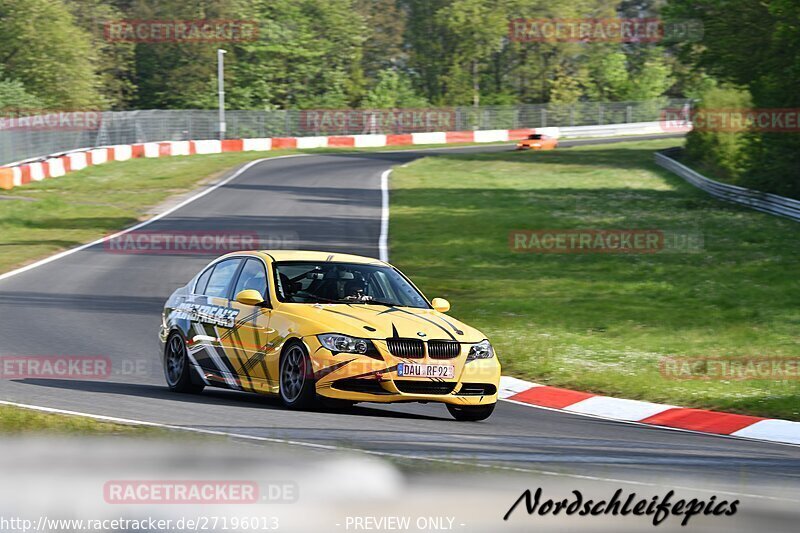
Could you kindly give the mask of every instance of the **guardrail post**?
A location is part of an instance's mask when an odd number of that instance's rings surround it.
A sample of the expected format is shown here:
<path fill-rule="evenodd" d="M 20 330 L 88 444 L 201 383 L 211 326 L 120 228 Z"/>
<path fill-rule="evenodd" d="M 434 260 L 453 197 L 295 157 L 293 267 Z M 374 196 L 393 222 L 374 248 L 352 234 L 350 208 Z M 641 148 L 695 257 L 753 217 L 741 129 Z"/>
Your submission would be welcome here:
<path fill-rule="evenodd" d="M 743 205 L 756 210 L 785 217 L 800 222 L 800 200 L 780 196 L 775 194 L 758 191 L 716 181 L 711 179 L 670 157 L 676 153 L 678 149 L 673 148 L 657 152 L 654 157 L 656 164 L 676 174 L 692 185 L 719 199 Z"/>

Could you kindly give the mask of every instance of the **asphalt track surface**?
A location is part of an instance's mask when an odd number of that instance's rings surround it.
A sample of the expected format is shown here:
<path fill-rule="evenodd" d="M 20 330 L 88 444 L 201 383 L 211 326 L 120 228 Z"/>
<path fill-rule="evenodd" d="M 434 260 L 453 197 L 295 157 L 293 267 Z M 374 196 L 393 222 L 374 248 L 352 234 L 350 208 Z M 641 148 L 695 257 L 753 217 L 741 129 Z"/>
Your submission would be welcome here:
<path fill-rule="evenodd" d="M 206 264 L 213 256 L 111 253 L 101 244 L 0 281 L 0 355 L 104 355 L 110 357 L 115 371 L 109 380 L 0 380 L 0 400 L 94 414 L 263 437 L 368 450 L 405 456 L 506 466 L 519 470 L 545 471 L 566 477 L 594 476 L 620 487 L 626 480 L 757 495 L 800 502 L 800 447 L 795 447 L 641 426 L 501 402 L 489 421 L 462 424 L 451 419 L 443 406 L 435 404 L 360 405 L 347 412 L 289 412 L 276 399 L 211 388 L 198 397 L 167 392 L 160 368 L 156 339 L 161 308 L 168 295 Z M 268 159 L 254 165 L 228 183 L 142 229 L 149 231 L 237 232 L 246 229 L 274 239 L 294 238 L 296 247 L 377 256 L 381 209 L 380 175 L 387 169 L 424 156 L 451 154 L 455 152 L 509 150 L 508 144 L 454 149 L 348 153 Z M 565 141 L 562 146 L 604 141 Z"/>

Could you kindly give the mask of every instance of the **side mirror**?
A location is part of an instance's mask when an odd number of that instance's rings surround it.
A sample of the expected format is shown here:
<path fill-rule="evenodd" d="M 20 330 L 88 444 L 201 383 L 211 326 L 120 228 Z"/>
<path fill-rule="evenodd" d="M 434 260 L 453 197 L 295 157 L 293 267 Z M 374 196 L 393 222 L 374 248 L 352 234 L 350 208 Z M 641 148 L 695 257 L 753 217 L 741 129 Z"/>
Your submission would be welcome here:
<path fill-rule="evenodd" d="M 440 298 L 435 298 L 430 302 L 435 310 L 442 313 L 445 313 L 450 310 L 450 303 L 446 299 Z"/>
<path fill-rule="evenodd" d="M 255 306 L 263 304 L 265 300 L 259 292 L 255 290 L 251 289 L 241 290 L 235 297 L 235 300 L 241 304 Z"/>

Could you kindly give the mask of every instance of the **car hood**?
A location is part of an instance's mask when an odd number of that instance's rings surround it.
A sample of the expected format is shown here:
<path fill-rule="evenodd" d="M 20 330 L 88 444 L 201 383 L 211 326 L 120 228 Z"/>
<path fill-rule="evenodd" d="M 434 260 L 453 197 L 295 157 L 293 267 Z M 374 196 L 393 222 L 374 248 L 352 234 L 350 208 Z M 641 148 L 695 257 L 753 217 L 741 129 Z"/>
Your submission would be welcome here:
<path fill-rule="evenodd" d="M 349 304 L 282 304 L 292 308 L 292 312 L 317 323 L 319 328 L 319 333 L 339 333 L 352 336 L 376 339 L 383 339 L 392 337 L 451 340 L 469 343 L 478 342 L 486 338 L 481 332 L 451 317 L 432 309 L 423 309 L 377 305 Z"/>

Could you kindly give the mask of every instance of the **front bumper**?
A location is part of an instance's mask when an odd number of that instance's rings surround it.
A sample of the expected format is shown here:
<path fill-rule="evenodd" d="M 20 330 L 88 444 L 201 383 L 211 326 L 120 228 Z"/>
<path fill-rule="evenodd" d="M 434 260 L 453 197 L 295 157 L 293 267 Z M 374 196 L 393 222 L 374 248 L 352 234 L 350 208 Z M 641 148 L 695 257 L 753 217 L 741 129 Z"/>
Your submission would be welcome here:
<path fill-rule="evenodd" d="M 483 359 L 466 362 L 469 345 L 464 344 L 458 357 L 445 360 L 397 358 L 389 354 L 385 341 L 373 340 L 380 353 L 381 359 L 351 354 L 334 354 L 319 345 L 315 336 L 303 339 L 309 348 L 318 394 L 328 398 L 359 402 L 393 403 L 398 402 L 436 402 L 460 405 L 485 405 L 497 402 L 501 367 L 496 355 L 490 359 Z M 400 377 L 397 373 L 397 365 L 402 362 L 428 364 L 452 364 L 454 368 L 454 379 L 445 379 Z"/>

